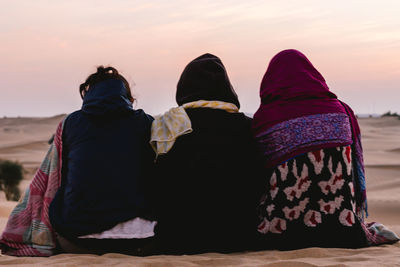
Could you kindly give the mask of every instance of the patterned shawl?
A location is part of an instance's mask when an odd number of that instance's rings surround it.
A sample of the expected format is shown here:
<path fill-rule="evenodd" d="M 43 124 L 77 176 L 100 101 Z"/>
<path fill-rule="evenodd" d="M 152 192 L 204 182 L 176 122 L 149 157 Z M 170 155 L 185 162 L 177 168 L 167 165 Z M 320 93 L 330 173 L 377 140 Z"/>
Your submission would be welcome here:
<path fill-rule="evenodd" d="M 253 123 L 254 134 L 264 154 L 266 167 L 272 167 L 280 164 L 300 154 L 319 149 L 341 146 L 352 145 L 354 167 L 353 171 L 356 194 L 357 209 L 359 216 L 363 218 L 363 213 L 367 211 L 366 200 L 365 175 L 360 137 L 360 129 L 355 116 L 350 107 L 338 100 L 336 95 L 330 91 L 323 77 L 303 54 L 296 50 L 291 49 L 282 51 L 273 57 L 263 78 L 260 90 L 261 104 L 254 116 Z"/>
<path fill-rule="evenodd" d="M 33 178 L 29 186 L 12 212 L 9 218 L 5 229 L 1 236 L 0 243 L 1 250 L 3 254 L 15 256 L 52 256 L 56 247 L 55 233 L 50 223 L 48 214 L 49 206 L 55 195 L 61 183 L 62 136 L 64 120 L 58 125 L 53 143 L 52 143 L 46 156 Z"/>

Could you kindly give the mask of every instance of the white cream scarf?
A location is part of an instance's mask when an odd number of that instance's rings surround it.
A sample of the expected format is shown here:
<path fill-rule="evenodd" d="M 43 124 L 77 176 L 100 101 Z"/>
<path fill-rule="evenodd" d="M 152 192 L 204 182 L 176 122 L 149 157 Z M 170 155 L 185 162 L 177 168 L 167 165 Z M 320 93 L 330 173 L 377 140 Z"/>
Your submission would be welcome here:
<path fill-rule="evenodd" d="M 166 154 L 173 146 L 176 139 L 180 136 L 191 133 L 193 131 L 190 119 L 185 110 L 187 108 L 204 108 L 221 109 L 231 113 L 238 113 L 238 108 L 235 104 L 219 101 L 214 101 L 198 100 L 200 101 L 190 102 L 178 107 L 172 108 L 162 115 L 156 116 L 151 128 L 151 136 L 150 143 L 157 156 L 161 154 Z"/>

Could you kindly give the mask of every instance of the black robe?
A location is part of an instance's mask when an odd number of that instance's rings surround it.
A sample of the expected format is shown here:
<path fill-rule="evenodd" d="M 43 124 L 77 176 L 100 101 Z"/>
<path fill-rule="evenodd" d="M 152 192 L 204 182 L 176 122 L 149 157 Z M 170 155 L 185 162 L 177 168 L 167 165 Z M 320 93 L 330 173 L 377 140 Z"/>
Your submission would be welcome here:
<path fill-rule="evenodd" d="M 157 231 L 164 250 L 168 253 L 198 253 L 210 251 L 227 252 L 250 249 L 254 248 L 257 223 L 256 208 L 262 191 L 261 162 L 255 142 L 250 131 L 251 120 L 242 113 L 229 113 L 223 110 L 203 108 L 185 110 L 192 121 L 193 132 L 178 138 L 172 149 L 165 155 L 159 156 L 156 166 L 157 173 L 158 195 L 157 201 L 159 220 Z"/>

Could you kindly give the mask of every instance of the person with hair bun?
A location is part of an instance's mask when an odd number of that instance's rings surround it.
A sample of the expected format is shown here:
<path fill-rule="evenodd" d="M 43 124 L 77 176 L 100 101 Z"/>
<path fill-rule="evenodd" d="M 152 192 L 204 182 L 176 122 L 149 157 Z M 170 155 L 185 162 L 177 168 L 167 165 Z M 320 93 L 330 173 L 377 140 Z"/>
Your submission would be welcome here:
<path fill-rule="evenodd" d="M 62 157 L 61 184 L 49 208 L 50 222 L 55 231 L 62 252 L 101 254 L 111 252 L 139 255 L 146 253 L 145 247 L 152 242 L 153 231 L 156 224 L 149 199 L 151 192 L 149 184 L 151 180 L 154 161 L 154 154 L 149 143 L 150 131 L 153 118 L 142 110 L 134 110 L 132 105 L 135 100 L 127 81 L 115 68 L 99 66 L 96 73 L 91 74 L 79 88 L 83 103 L 82 108 L 72 113 L 65 119 L 62 134 Z"/>

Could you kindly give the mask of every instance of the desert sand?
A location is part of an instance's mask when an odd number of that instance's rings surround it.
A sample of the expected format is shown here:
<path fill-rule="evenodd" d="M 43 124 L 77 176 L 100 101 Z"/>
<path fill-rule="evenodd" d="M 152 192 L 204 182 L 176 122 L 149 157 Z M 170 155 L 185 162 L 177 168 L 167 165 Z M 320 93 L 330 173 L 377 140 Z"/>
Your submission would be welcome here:
<path fill-rule="evenodd" d="M 268 251 L 245 253 L 223 254 L 211 253 L 187 256 L 154 256 L 141 258 L 117 254 L 106 254 L 102 256 L 62 254 L 47 258 L 20 258 L 0 255 L 0 265 L 25 266 L 80 266 L 84 265 L 117 266 L 367 266 L 400 266 L 400 243 L 389 245 L 359 249 L 312 248 L 290 251 Z M 367 179 L 367 189 L 369 205 L 369 216 L 366 221 L 379 221 L 400 235 L 400 119 L 391 117 L 383 118 L 365 118 L 359 120 L 361 128 Z M 6 118 L 0 119 L 0 158 L 20 161 L 26 169 L 25 178 L 20 186 L 23 191 L 29 184 L 34 172 L 45 155 L 49 146 L 47 142 L 55 130 L 63 115 L 49 118 Z M 4 193 L 0 191 L 0 232 L 4 229 L 8 216 L 17 202 L 6 202 Z"/>

